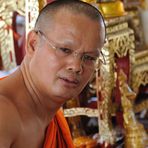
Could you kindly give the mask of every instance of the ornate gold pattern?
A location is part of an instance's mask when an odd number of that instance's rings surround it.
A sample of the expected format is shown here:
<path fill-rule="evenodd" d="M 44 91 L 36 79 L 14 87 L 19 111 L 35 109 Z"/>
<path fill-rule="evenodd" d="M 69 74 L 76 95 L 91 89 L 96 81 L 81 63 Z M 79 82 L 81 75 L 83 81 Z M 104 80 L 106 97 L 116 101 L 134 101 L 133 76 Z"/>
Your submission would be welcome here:
<path fill-rule="evenodd" d="M 25 1 L 11 0 L 8 1 L 2 0 L 0 2 L 0 44 L 0 52 L 2 59 L 3 65 L 3 69 L 8 70 L 12 69 L 12 68 L 16 67 L 16 63 L 15 58 L 14 48 L 13 33 L 11 25 L 12 25 L 12 20 L 13 12 L 16 11 L 20 13 L 21 15 L 25 15 Z"/>
<path fill-rule="evenodd" d="M 127 15 L 119 17 L 115 17 L 110 19 L 105 20 L 105 23 L 107 27 L 113 27 L 113 25 L 119 25 L 120 23 L 124 23 L 125 22 L 126 23 L 130 18 L 131 20 L 131 16 Z"/>
<path fill-rule="evenodd" d="M 136 105 L 134 105 L 134 112 L 136 113 L 140 112 L 144 110 L 148 110 L 148 97 L 147 100 L 143 101 L 140 103 Z"/>
<path fill-rule="evenodd" d="M 139 87 L 141 84 L 144 85 L 148 84 L 148 50 L 138 53 L 136 53 L 135 58 L 135 63 L 133 68 L 132 79 L 132 88 L 137 94 L 138 92 Z"/>
<path fill-rule="evenodd" d="M 122 22 L 124 23 L 121 23 L 111 27 L 107 27 L 106 30 L 107 34 L 113 33 L 116 32 L 121 31 L 128 28 L 128 24 L 126 22 Z"/>
<path fill-rule="evenodd" d="M 129 55 L 131 71 L 130 73 L 132 76 L 132 72 L 133 66 L 135 62 L 135 46 L 134 41 L 135 43 L 134 33 L 132 29 L 128 28 L 128 26 L 127 22 L 122 23 L 122 21 L 127 21 L 129 19 L 127 15 L 127 17 L 123 17 L 119 18 L 119 20 L 116 18 L 112 20 L 110 19 L 108 23 L 108 25 L 111 25 L 111 27 L 108 26 L 108 28 L 112 28 L 107 30 L 113 30 L 110 32 L 108 32 L 107 37 L 109 44 L 109 50 L 110 50 L 120 58 L 126 56 L 128 53 Z M 120 21 L 121 21 L 121 24 L 119 25 L 115 25 L 115 24 Z"/>
<path fill-rule="evenodd" d="M 85 108 L 79 107 L 74 107 L 76 108 L 64 109 L 64 116 L 67 117 L 73 117 L 83 115 L 90 117 L 98 117 L 98 109 Z"/>
<path fill-rule="evenodd" d="M 102 2 L 98 3 L 98 7 L 101 12 L 102 13 L 104 17 L 108 18 L 120 16 L 127 14 L 126 13 L 124 9 L 123 1 L 122 3 L 120 0 L 115 0 L 117 1 L 109 1 L 105 2 L 107 1 L 100 3 Z M 116 12 L 115 10 L 116 8 Z"/>
<path fill-rule="evenodd" d="M 130 88 L 126 82 L 127 77 L 126 76 L 122 70 L 120 71 L 119 80 L 119 86 L 121 94 L 121 101 L 123 109 L 124 124 L 125 132 L 126 130 L 125 137 L 125 147 L 130 148 L 144 148 L 146 145 L 146 140 L 147 136 L 145 131 L 143 125 L 137 122 L 133 109 L 133 105 L 132 103 L 136 96 L 137 95 L 133 92 L 132 92 Z"/>
<path fill-rule="evenodd" d="M 134 63 L 134 33 L 128 26 L 127 22 L 122 22 L 129 19 L 126 17 L 122 17 L 118 20 L 117 18 L 113 19 L 110 19 L 107 23 L 107 42 L 104 47 L 103 50 L 104 56 L 105 54 L 106 65 L 101 65 L 100 72 L 97 74 L 96 79 L 98 102 L 98 106 L 99 114 L 98 118 L 99 126 L 99 135 L 102 141 L 109 144 L 113 144 L 114 143 L 114 139 L 112 126 L 111 121 L 112 100 L 111 100 L 116 78 L 116 74 L 114 70 L 115 66 L 115 62 L 114 59 L 115 54 L 120 58 L 126 56 L 129 52 L 130 64 Z M 120 20 L 121 24 L 119 25 L 118 26 Z"/>
<path fill-rule="evenodd" d="M 133 30 L 132 30 L 128 28 L 125 29 L 121 31 L 113 33 L 115 34 L 109 35 L 108 34 L 108 39 L 110 43 L 110 46 L 114 51 L 117 55 L 118 57 L 122 57 L 127 55 L 128 51 L 135 48 L 134 43 L 134 39 Z"/>
<path fill-rule="evenodd" d="M 100 69 L 100 73 L 98 70 L 96 73 L 96 83 L 98 102 L 98 108 L 99 112 L 98 116 L 99 132 L 100 140 L 108 144 L 113 144 L 114 142 L 114 138 L 112 130 L 111 117 L 111 101 L 112 91 L 114 87 L 114 79 L 113 66 L 114 60 L 113 55 L 114 57 L 114 52 L 111 50 L 109 50 L 109 45 L 107 42 L 106 45 L 103 49 L 103 53 L 105 56 L 106 65 L 101 65 Z"/>
<path fill-rule="evenodd" d="M 39 4 L 37 0 L 27 0 L 26 3 L 26 34 L 32 29 L 34 28 L 35 22 L 39 13 Z"/>
<path fill-rule="evenodd" d="M 67 117 L 74 117 L 84 115 L 84 116 L 93 117 L 98 117 L 98 109 L 85 108 L 81 107 L 72 107 L 74 108 L 66 109 L 62 110 L 64 111 L 64 116 Z M 134 106 L 134 112 L 136 113 L 140 112 L 145 109 L 148 109 L 148 100 L 146 100 L 144 101 L 139 104 Z"/>
<path fill-rule="evenodd" d="M 39 6 L 39 11 L 47 4 L 47 0 L 38 0 Z"/>

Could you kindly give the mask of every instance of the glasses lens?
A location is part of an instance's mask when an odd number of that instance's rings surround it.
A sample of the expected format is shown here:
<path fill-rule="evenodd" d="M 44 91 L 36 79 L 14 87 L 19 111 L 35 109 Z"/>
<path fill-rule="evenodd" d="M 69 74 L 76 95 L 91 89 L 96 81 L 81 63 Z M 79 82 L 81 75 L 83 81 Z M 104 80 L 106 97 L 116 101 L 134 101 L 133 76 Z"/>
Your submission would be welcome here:
<path fill-rule="evenodd" d="M 101 50 L 99 57 L 95 58 L 92 57 L 88 55 L 83 55 L 81 59 L 83 64 L 83 66 L 87 67 L 85 68 L 93 69 L 97 68 L 97 69 L 99 68 L 101 63 L 104 64 L 106 64 L 104 55 L 103 54 Z M 47 41 L 49 45 L 50 46 L 54 49 L 57 56 L 58 57 L 60 58 L 65 57 L 72 56 L 71 58 L 73 58 L 73 54 L 74 51 L 70 49 L 66 48 L 60 48 L 56 47 L 52 44 L 51 44 L 42 31 L 38 30 L 37 32 L 43 37 L 43 39 Z"/>

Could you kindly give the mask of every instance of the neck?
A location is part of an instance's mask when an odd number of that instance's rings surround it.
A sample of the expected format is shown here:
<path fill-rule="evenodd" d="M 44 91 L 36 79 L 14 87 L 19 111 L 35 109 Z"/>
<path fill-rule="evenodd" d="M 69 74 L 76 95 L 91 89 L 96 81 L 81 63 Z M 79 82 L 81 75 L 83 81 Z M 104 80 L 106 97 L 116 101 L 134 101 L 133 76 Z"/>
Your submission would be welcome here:
<path fill-rule="evenodd" d="M 27 63 L 23 61 L 21 65 L 21 71 L 23 76 L 24 82 L 26 89 L 29 94 L 29 96 L 32 106 L 33 106 L 32 111 L 36 113 L 34 114 L 38 114 L 36 115 L 43 120 L 51 121 L 50 120 L 52 119 L 56 112 L 60 107 L 60 106 L 61 105 L 57 104 L 51 100 L 49 96 L 46 96 L 39 91 L 38 88 L 37 88 L 32 80 L 32 78 L 29 71 L 28 63 Z"/>

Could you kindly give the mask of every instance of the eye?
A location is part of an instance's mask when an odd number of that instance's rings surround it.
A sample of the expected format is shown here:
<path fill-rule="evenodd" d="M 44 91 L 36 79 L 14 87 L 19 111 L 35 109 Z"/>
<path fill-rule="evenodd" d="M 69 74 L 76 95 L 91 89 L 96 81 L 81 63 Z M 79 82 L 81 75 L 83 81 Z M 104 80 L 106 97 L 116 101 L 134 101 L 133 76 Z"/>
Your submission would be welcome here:
<path fill-rule="evenodd" d="M 86 61 L 96 61 L 97 57 L 96 57 L 89 55 L 85 54 L 84 56 L 83 54 L 83 60 Z"/>
<path fill-rule="evenodd" d="M 59 51 L 65 54 L 71 54 L 72 52 L 72 50 L 68 48 L 58 48 L 58 50 L 61 50 Z"/>

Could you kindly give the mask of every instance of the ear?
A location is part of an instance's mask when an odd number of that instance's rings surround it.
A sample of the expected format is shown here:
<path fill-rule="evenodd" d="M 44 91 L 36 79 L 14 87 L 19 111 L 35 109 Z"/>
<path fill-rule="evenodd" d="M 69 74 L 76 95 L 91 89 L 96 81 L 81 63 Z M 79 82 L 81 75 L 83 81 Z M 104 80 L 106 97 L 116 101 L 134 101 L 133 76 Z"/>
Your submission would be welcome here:
<path fill-rule="evenodd" d="M 27 37 L 26 50 L 26 55 L 31 56 L 33 55 L 35 50 L 36 50 L 37 46 L 37 41 L 38 37 L 37 33 L 33 30 L 29 32 Z"/>

